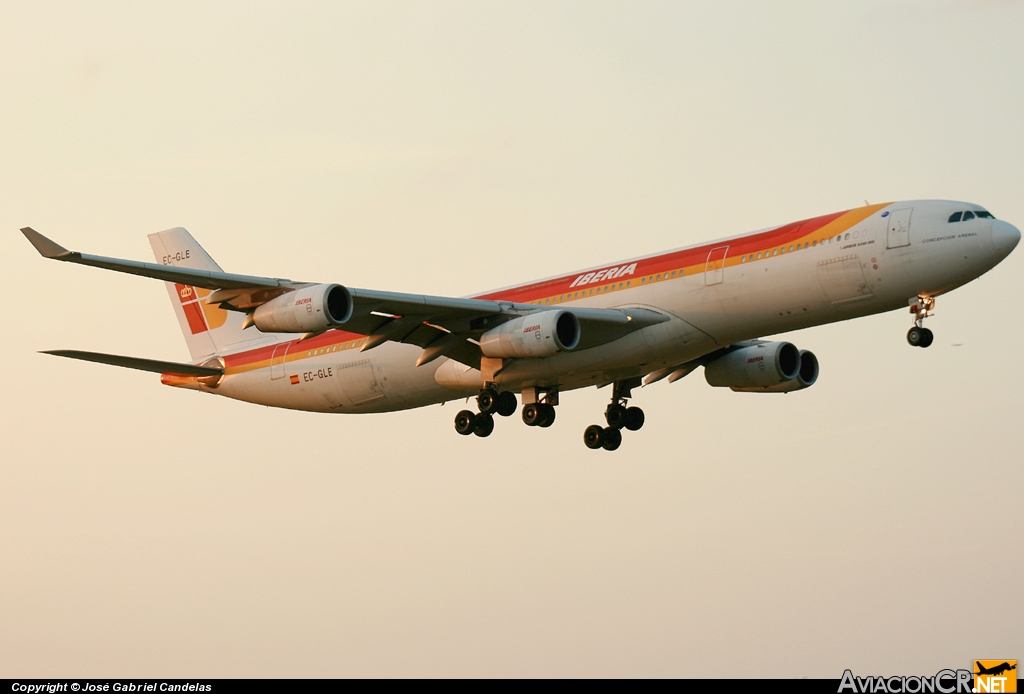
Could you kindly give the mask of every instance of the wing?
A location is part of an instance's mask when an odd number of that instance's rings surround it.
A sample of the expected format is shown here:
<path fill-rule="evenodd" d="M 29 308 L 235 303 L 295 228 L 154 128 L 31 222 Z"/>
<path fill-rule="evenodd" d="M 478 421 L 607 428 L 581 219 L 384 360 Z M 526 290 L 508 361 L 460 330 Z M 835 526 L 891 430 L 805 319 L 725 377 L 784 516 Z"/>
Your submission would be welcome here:
<path fill-rule="evenodd" d="M 636 330 L 668 320 L 668 316 L 652 310 L 640 308 L 610 309 L 587 309 L 561 305 L 553 307 L 511 302 L 432 296 L 345 287 L 352 300 L 352 312 L 339 328 L 368 337 L 362 349 L 367 350 L 389 341 L 413 344 L 424 349 L 416 365 L 426 364 L 442 355 L 479 369 L 482 354 L 477 341 L 483 333 L 510 320 L 540 311 L 563 310 L 575 315 L 581 326 L 581 338 L 577 350 L 608 343 Z M 68 250 L 27 226 L 20 230 L 43 257 L 214 290 L 205 300 L 227 309 L 251 313 L 259 306 L 284 294 L 317 284 L 289 280 L 193 269 L 90 255 Z"/>
<path fill-rule="evenodd" d="M 50 350 L 42 353 L 58 356 L 156 373 L 203 377 L 223 375 L 224 371 L 222 367 L 214 367 L 123 356 L 74 350 Z"/>

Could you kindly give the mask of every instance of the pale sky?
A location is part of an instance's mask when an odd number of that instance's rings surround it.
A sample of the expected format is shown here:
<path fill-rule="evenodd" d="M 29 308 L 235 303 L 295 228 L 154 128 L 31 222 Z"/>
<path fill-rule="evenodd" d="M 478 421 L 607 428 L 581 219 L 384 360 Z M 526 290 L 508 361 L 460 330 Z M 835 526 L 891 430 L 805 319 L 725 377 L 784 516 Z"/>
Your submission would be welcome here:
<path fill-rule="evenodd" d="M 555 426 L 541 430 L 504 418 L 489 439 L 457 436 L 451 422 L 461 402 L 388 415 L 327 415 L 276 410 L 164 387 L 155 375 L 36 355 L 41 349 L 76 348 L 179 361 L 189 356 L 160 282 L 40 259 L 17 230 L 29 224 L 71 249 L 149 261 L 148 233 L 184 225 L 227 271 L 457 296 L 871 203 L 916 197 L 977 202 L 1019 227 L 1024 225 L 1024 2 L 587 2 L 254 3 L 0 3 L 0 266 L 9 302 L 0 354 L 8 372 L 0 409 L 0 677 L 463 676 L 811 676 L 929 674 L 979 658 L 1024 658 L 1020 492 L 1024 396 L 1016 299 L 1024 295 L 1024 250 L 937 303 L 932 348 L 912 349 L 904 341 L 911 317 L 902 311 L 786 335 L 819 357 L 822 376 L 812 389 L 783 397 L 709 388 L 700 373 L 635 392 L 648 423 L 614 454 L 583 447 L 584 426 L 600 421 L 609 393 L 592 389 L 563 394 Z"/>

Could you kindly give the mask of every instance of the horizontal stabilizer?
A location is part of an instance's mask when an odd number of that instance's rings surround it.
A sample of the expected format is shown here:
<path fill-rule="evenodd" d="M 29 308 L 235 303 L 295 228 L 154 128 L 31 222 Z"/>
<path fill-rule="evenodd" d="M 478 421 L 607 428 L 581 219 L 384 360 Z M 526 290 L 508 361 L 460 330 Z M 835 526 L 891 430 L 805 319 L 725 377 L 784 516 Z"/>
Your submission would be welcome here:
<path fill-rule="evenodd" d="M 157 373 L 166 373 L 187 376 L 217 376 L 223 374 L 223 369 L 219 368 L 180 363 L 130 357 L 74 350 L 53 350 L 41 352 L 46 354 L 99 363 Z"/>

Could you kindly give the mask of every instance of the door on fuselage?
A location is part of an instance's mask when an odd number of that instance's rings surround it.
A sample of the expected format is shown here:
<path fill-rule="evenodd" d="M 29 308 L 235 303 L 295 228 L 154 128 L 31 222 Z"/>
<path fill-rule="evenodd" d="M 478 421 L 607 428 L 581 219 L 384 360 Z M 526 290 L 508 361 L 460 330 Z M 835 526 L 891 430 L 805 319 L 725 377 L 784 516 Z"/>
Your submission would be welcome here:
<path fill-rule="evenodd" d="M 898 248 L 910 245 L 909 231 L 912 208 L 905 208 L 903 209 L 892 210 L 888 216 L 887 225 L 887 248 Z"/>
<path fill-rule="evenodd" d="M 276 380 L 284 377 L 286 372 L 286 357 L 292 342 L 281 343 L 275 346 L 271 359 L 271 380 Z"/>
<path fill-rule="evenodd" d="M 340 393 L 349 401 L 350 405 L 356 407 L 385 397 L 385 394 L 375 375 L 374 363 L 367 358 L 356 362 L 338 365 L 336 372 L 336 387 L 340 388 Z"/>
<path fill-rule="evenodd" d="M 705 274 L 705 285 L 708 286 L 724 282 L 724 268 L 726 256 L 729 246 L 725 245 L 711 249 L 707 260 Z"/>

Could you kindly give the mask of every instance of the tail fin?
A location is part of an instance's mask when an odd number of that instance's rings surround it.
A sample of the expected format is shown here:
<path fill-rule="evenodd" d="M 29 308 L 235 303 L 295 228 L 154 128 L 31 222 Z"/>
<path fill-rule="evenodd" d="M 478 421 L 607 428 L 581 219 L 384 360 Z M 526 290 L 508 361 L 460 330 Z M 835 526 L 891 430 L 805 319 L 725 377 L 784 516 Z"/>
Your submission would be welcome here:
<path fill-rule="evenodd" d="M 176 314 L 192 358 L 196 360 L 220 352 L 229 351 L 247 342 L 273 341 L 273 337 L 265 335 L 254 329 L 244 332 L 242 326 L 243 314 L 205 303 L 205 299 L 211 292 L 207 289 L 169 282 L 165 282 Z M 217 264 L 184 228 L 179 227 L 148 235 L 157 263 L 184 268 L 223 272 Z"/>

